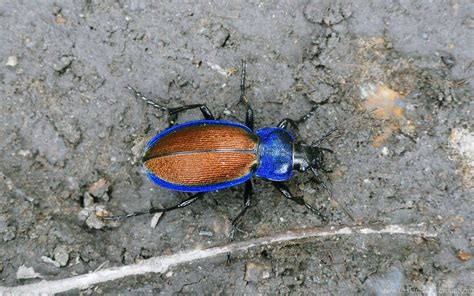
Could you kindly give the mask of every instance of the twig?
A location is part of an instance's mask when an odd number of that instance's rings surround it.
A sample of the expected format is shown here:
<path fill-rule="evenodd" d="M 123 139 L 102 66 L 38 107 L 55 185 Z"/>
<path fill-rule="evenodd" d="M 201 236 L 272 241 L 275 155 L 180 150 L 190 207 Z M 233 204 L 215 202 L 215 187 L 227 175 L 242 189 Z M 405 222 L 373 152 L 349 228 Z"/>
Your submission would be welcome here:
<path fill-rule="evenodd" d="M 290 244 L 303 239 L 311 239 L 322 237 L 361 235 L 369 235 L 373 234 L 384 235 L 395 235 L 418 236 L 429 238 L 436 237 L 436 233 L 427 230 L 427 226 L 423 224 L 413 225 L 389 225 L 375 228 L 359 227 L 345 227 L 311 228 L 292 230 L 282 233 L 240 242 L 232 243 L 200 250 L 183 251 L 173 255 L 156 257 L 148 259 L 136 264 L 110 268 L 96 271 L 86 274 L 63 279 L 50 281 L 44 280 L 37 283 L 14 287 L 0 287 L 0 295 L 41 294 L 50 294 L 64 292 L 74 289 L 84 289 L 92 285 L 117 279 L 129 276 L 134 276 L 152 272 L 157 273 L 162 273 L 172 266 L 206 258 L 214 257 L 232 252 L 246 251 L 252 248 L 275 244 L 284 243 Z"/>

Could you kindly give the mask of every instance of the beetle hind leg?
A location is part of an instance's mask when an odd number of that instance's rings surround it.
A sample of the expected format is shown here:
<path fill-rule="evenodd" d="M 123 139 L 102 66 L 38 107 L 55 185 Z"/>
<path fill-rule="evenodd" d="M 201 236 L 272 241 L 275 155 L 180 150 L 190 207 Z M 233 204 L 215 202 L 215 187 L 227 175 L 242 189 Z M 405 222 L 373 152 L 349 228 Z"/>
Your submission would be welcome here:
<path fill-rule="evenodd" d="M 108 217 L 101 218 L 107 220 L 121 220 L 132 217 L 144 215 L 146 214 L 163 213 L 178 209 L 183 208 L 190 205 L 191 204 L 200 199 L 204 196 L 204 192 L 200 192 L 191 196 L 187 199 L 174 206 L 166 208 L 157 208 L 153 207 L 147 210 L 143 211 L 139 211 L 123 215 L 120 215 Z"/>
<path fill-rule="evenodd" d="M 240 223 L 243 216 L 251 204 L 251 200 L 253 193 L 253 188 L 251 180 L 247 180 L 245 184 L 244 197 L 244 201 L 243 206 L 238 215 L 234 218 L 232 222 L 231 231 L 229 237 L 230 241 L 233 241 L 235 235 L 235 231 L 238 224 Z"/>

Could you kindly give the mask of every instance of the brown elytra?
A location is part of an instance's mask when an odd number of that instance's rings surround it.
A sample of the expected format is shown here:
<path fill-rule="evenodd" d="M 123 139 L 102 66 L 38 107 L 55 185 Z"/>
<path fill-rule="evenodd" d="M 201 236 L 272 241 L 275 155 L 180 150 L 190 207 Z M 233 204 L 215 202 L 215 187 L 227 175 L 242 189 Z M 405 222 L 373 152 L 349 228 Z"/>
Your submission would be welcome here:
<path fill-rule="evenodd" d="M 239 127 L 224 125 L 197 125 L 176 130 L 164 136 L 154 143 L 144 156 L 144 165 L 146 169 L 161 179 L 173 184 L 189 186 L 199 186 L 219 183 L 238 179 L 250 173 L 257 160 L 256 152 L 257 146 L 257 139 L 254 135 Z"/>

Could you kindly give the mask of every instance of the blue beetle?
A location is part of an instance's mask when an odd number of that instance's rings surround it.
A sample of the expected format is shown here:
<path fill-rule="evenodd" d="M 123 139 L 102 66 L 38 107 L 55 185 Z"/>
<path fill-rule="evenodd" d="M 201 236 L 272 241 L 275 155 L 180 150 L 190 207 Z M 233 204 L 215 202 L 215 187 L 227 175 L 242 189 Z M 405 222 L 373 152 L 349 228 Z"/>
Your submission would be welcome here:
<path fill-rule="evenodd" d="M 240 102 L 246 105 L 245 125 L 238 123 L 215 119 L 208 107 L 204 103 L 171 108 L 163 106 L 147 98 L 130 86 L 126 86 L 137 98 L 158 109 L 168 112 L 171 127 L 159 133 L 148 142 L 143 159 L 145 172 L 153 183 L 171 190 L 194 193 L 189 198 L 174 206 L 166 208 L 153 208 L 120 216 L 109 217 L 105 219 L 118 219 L 147 214 L 169 211 L 187 206 L 199 199 L 207 192 L 226 188 L 245 183 L 243 208 L 232 222 L 231 239 L 233 238 L 236 226 L 251 204 L 253 176 L 268 180 L 287 198 L 307 207 L 324 219 L 322 215 L 300 197 L 294 196 L 284 182 L 292 177 L 295 170 L 303 172 L 310 170 L 316 175 L 316 170 L 322 165 L 323 153 L 330 150 L 319 146 L 322 140 L 334 131 L 334 129 L 310 145 L 296 138 L 288 127 L 297 128 L 298 124 L 307 120 L 314 112 L 318 106 L 327 102 L 315 104 L 309 113 L 298 120 L 285 118 L 275 127 L 265 127 L 254 132 L 253 127 L 254 116 L 252 108 L 245 96 L 245 62 L 242 60 L 240 91 Z M 174 125 L 178 114 L 184 111 L 199 108 L 205 120 L 197 120 Z"/>

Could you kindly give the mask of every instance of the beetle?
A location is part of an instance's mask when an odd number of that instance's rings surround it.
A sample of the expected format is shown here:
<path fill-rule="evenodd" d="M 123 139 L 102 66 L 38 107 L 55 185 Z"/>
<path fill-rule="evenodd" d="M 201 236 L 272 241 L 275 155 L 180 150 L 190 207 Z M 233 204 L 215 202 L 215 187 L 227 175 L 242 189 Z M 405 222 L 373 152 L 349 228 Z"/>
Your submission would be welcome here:
<path fill-rule="evenodd" d="M 203 197 L 204 193 L 227 188 L 241 184 L 245 185 L 243 206 L 238 214 L 232 221 L 230 239 L 233 239 L 236 227 L 251 204 L 253 188 L 251 178 L 256 177 L 269 180 L 284 197 L 306 207 L 324 220 L 324 216 L 301 197 L 292 194 L 285 182 L 291 178 L 295 171 L 305 172 L 309 170 L 317 177 L 317 171 L 322 165 L 324 152 L 333 152 L 327 148 L 320 147 L 320 143 L 337 129 L 332 129 L 321 138 L 311 144 L 307 144 L 290 131 L 290 127 L 297 129 L 298 124 L 306 121 L 323 102 L 314 105 L 309 113 L 297 120 L 283 118 L 276 127 L 266 127 L 254 130 L 254 112 L 245 95 L 246 64 L 243 60 L 241 66 L 240 94 L 239 103 L 245 104 L 246 110 L 245 124 L 216 119 L 206 104 L 197 104 L 168 108 L 149 99 L 131 86 L 126 86 L 137 98 L 158 109 L 169 113 L 170 127 L 154 136 L 147 144 L 143 158 L 144 169 L 149 179 L 155 184 L 171 190 L 193 193 L 188 198 L 173 207 L 163 208 L 151 208 L 145 211 L 140 211 L 118 216 L 107 217 L 104 219 L 121 219 L 146 214 L 165 212 L 186 207 Z M 191 109 L 200 109 L 204 119 L 191 121 L 174 125 L 178 114 Z"/>

